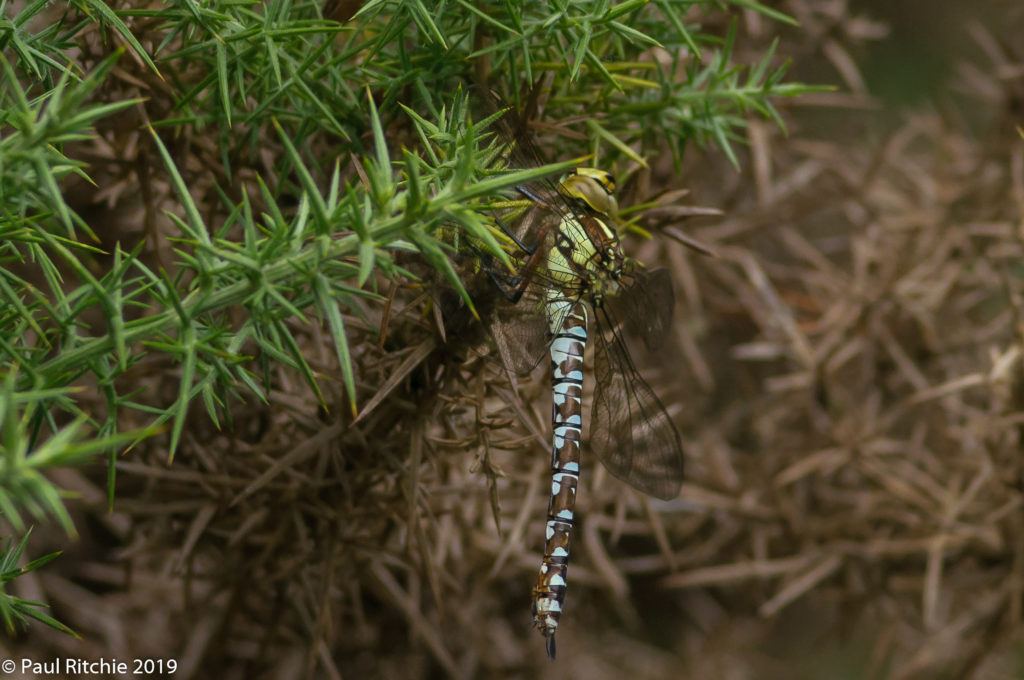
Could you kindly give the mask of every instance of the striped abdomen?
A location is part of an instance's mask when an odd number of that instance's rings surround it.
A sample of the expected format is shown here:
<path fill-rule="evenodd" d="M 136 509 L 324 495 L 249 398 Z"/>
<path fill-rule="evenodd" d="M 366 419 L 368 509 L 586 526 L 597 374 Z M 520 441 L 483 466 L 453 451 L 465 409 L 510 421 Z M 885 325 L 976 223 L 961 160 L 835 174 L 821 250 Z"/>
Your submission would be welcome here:
<path fill-rule="evenodd" d="M 534 623 L 546 637 L 549 656 L 555 657 L 555 635 L 565 596 L 566 578 L 579 472 L 582 425 L 582 390 L 584 353 L 587 337 L 587 310 L 582 300 L 574 302 L 565 298 L 548 301 L 548 315 L 553 324 L 559 319 L 558 328 L 552 328 L 553 338 L 550 347 L 552 371 L 553 413 L 552 486 L 546 525 L 545 551 L 534 594 L 533 609 Z"/>

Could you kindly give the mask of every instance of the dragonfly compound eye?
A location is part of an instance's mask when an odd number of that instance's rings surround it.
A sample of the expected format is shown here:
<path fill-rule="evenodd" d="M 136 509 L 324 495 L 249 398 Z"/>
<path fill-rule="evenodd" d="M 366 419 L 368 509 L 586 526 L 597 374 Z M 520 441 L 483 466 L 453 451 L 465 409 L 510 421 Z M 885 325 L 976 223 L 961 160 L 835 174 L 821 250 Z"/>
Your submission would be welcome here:
<path fill-rule="evenodd" d="M 560 178 L 559 189 L 566 197 L 582 202 L 591 209 L 600 214 L 616 218 L 618 209 L 616 200 L 613 194 L 615 187 L 614 177 L 608 172 L 593 168 L 578 168 Z"/>
<path fill-rule="evenodd" d="M 616 184 L 614 176 L 609 172 L 597 168 L 581 167 L 574 170 L 571 174 L 591 178 L 599 184 L 607 194 L 612 195 L 616 189 Z"/>

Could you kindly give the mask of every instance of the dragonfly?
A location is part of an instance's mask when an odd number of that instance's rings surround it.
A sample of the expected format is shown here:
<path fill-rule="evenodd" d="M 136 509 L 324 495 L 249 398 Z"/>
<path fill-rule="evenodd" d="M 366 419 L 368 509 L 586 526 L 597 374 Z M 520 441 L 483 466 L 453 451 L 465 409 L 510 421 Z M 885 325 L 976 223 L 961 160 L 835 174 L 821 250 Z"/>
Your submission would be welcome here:
<path fill-rule="evenodd" d="M 546 353 L 550 359 L 552 396 L 552 444 L 551 491 L 545 527 L 545 549 L 532 600 L 533 622 L 546 639 L 546 651 L 552 660 L 556 655 L 555 637 L 565 600 L 570 549 L 583 446 L 584 352 L 589 341 L 594 345 L 594 388 L 588 447 L 611 473 L 645 494 L 664 500 L 677 496 L 683 479 L 683 449 L 679 433 L 661 401 L 639 373 L 625 344 L 625 336 L 639 337 L 648 350 L 657 353 L 670 333 L 674 302 L 671 278 L 665 269 L 650 270 L 624 254 L 620 240 L 614 176 L 599 169 L 580 166 L 555 182 L 544 180 L 516 187 L 525 207 L 497 214 L 497 221 L 516 246 L 514 276 L 490 275 L 519 313 L 495 314 L 489 328 L 505 366 L 519 374 L 531 373 Z M 497 122 L 508 166 L 532 167 L 543 164 L 521 123 L 508 111 Z"/>

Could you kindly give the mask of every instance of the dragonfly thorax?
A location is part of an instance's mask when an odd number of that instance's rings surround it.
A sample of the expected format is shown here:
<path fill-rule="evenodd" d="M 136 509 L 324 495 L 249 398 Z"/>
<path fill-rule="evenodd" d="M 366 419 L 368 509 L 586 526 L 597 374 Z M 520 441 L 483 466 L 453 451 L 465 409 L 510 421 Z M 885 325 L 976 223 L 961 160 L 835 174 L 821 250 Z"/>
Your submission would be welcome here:
<path fill-rule="evenodd" d="M 546 267 L 549 276 L 555 281 L 570 289 L 577 290 L 584 289 L 594 294 L 615 294 L 619 287 L 617 281 L 625 265 L 617 234 L 605 221 L 591 214 L 578 214 L 564 216 L 557 228 L 554 246 L 548 253 Z"/>
<path fill-rule="evenodd" d="M 562 177 L 557 190 L 576 207 L 564 214 L 555 231 L 555 242 L 547 257 L 547 271 L 553 279 L 567 288 L 587 290 L 591 295 L 617 294 L 619 287 L 617 281 L 624 265 L 624 259 L 620 247 L 618 235 L 612 226 L 617 218 L 618 207 L 614 196 L 615 180 L 611 173 L 595 168 L 579 167 Z"/>

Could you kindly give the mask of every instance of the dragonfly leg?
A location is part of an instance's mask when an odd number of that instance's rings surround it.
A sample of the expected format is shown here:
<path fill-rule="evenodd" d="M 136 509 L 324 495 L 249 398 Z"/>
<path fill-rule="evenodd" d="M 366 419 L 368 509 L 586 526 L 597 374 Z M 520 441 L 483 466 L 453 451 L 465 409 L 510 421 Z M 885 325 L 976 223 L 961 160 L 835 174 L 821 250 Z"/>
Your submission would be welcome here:
<path fill-rule="evenodd" d="M 503 280 L 501 276 L 495 271 L 497 267 L 493 266 L 486 267 L 489 276 L 509 302 L 515 304 L 520 300 L 532 281 L 541 264 L 546 260 L 544 249 L 534 246 L 533 250 L 528 250 L 510 233 L 506 232 L 529 256 L 516 277 Z M 542 227 L 538 237 L 538 243 L 542 243 L 548 231 L 547 227 Z"/>
<path fill-rule="evenodd" d="M 517 189 L 521 194 L 534 203 L 550 211 L 556 210 L 548 202 L 543 200 L 539 195 L 525 187 L 517 187 Z"/>
<path fill-rule="evenodd" d="M 513 241 L 520 250 L 528 255 L 532 255 L 537 249 L 537 244 L 530 246 L 527 245 L 499 219 L 495 218 L 495 222 L 501 230 L 503 234 Z"/>

